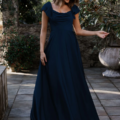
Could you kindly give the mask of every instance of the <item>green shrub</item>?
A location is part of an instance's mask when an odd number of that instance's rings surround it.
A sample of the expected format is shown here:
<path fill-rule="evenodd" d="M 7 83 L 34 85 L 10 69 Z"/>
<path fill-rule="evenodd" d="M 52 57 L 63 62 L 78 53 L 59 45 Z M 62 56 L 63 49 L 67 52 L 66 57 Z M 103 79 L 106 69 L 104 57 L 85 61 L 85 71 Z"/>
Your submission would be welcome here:
<path fill-rule="evenodd" d="M 4 57 L 10 67 L 14 67 L 16 71 L 18 71 L 22 69 L 29 69 L 33 67 L 34 65 L 34 61 L 36 57 L 36 53 L 39 49 L 39 46 L 38 41 L 39 41 L 38 37 L 31 35 L 19 35 L 14 37 L 10 39 L 9 38 L 8 44 L 8 48 L 6 52 L 5 53 Z"/>

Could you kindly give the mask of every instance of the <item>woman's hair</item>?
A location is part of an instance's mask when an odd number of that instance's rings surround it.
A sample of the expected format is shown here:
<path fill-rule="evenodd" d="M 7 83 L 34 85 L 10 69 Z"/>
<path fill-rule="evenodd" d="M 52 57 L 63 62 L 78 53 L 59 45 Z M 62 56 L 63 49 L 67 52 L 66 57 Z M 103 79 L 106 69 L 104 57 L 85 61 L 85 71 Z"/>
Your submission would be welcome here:
<path fill-rule="evenodd" d="M 67 5 L 71 8 L 74 4 L 79 5 L 79 0 L 70 0 L 69 3 L 64 3 Z M 65 0 L 52 0 L 54 4 L 55 2 L 56 5 L 60 5 L 61 6 L 64 1 Z"/>

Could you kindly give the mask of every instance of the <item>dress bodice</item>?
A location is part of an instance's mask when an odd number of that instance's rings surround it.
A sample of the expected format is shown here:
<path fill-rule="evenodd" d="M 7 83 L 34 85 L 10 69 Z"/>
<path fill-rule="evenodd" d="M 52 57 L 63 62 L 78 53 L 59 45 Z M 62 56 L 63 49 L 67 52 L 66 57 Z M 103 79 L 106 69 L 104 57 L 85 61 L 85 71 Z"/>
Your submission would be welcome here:
<path fill-rule="evenodd" d="M 72 26 L 73 22 L 73 19 L 75 19 L 75 16 L 74 15 L 78 13 L 80 10 L 77 5 L 74 4 L 71 9 L 71 10 L 65 13 L 60 13 L 52 9 L 52 6 L 50 1 L 47 2 L 42 6 L 41 11 L 44 10 L 44 11 L 49 18 L 49 21 L 48 21 L 50 24 L 51 30 L 56 30 L 60 28 L 61 29 L 73 31 L 73 24 Z"/>

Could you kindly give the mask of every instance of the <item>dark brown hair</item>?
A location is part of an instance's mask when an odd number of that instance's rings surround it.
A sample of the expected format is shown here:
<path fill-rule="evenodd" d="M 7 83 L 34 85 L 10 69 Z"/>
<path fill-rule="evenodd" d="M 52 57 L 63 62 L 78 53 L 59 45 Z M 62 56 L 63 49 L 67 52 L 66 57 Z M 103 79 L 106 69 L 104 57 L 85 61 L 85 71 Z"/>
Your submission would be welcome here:
<path fill-rule="evenodd" d="M 65 3 L 67 5 L 71 8 L 75 3 L 78 7 L 79 5 L 79 0 L 70 0 L 69 3 Z M 63 1 L 64 2 L 64 0 L 52 0 L 54 4 L 55 3 L 56 5 L 60 5 Z"/>

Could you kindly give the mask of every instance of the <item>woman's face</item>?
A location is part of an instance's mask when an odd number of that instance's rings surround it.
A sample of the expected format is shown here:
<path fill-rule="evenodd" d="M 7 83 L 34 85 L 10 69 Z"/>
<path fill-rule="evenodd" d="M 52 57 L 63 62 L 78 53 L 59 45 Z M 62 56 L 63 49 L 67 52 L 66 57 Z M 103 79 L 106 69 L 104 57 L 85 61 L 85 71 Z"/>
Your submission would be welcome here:
<path fill-rule="evenodd" d="M 65 3 L 69 3 L 70 0 L 64 0 Z"/>

